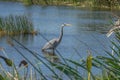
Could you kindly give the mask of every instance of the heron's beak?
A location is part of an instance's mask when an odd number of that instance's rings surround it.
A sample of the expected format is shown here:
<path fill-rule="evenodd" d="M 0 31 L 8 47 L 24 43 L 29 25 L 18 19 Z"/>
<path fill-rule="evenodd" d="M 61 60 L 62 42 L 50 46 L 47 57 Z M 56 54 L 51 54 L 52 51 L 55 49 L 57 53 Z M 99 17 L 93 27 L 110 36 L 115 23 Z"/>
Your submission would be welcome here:
<path fill-rule="evenodd" d="M 70 24 L 66 24 L 66 26 L 73 26 Z"/>

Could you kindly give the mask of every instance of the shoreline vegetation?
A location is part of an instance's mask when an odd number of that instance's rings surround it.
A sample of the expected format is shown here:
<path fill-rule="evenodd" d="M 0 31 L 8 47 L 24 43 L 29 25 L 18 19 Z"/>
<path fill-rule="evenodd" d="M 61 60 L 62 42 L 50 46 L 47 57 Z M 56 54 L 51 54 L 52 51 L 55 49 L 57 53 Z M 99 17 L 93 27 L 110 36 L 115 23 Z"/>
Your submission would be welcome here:
<path fill-rule="evenodd" d="M 26 5 L 45 5 L 45 6 L 49 5 L 64 6 L 80 7 L 85 7 L 98 8 L 113 9 L 120 9 L 120 0 L 4 0 L 5 1 L 16 1 L 21 2 Z M 2 1 L 4 1 L 2 0 L 0 0 Z"/>
<path fill-rule="evenodd" d="M 30 19 L 29 20 L 27 16 L 23 15 L 19 16 L 17 15 L 13 16 L 15 15 L 11 15 L 4 17 L 0 17 L 0 36 L 11 35 L 21 35 L 22 34 L 23 35 L 28 34 L 32 34 L 33 35 L 37 34 L 37 31 L 35 31 L 32 21 Z"/>

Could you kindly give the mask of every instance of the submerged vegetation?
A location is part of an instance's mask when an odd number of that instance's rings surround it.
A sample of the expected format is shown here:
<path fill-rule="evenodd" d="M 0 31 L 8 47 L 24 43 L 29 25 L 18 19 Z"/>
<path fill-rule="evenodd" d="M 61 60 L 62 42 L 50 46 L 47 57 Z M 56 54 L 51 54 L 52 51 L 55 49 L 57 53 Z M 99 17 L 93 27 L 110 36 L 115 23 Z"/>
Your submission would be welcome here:
<path fill-rule="evenodd" d="M 26 17 L 28 16 L 22 15 L 23 16 L 19 16 L 15 15 L 17 16 L 9 15 L 11 16 L 4 17 L 0 17 L 0 36 L 7 35 L 16 35 L 20 34 L 18 35 L 23 34 L 36 34 L 37 33 L 34 29 L 33 24 L 31 20 Z"/>

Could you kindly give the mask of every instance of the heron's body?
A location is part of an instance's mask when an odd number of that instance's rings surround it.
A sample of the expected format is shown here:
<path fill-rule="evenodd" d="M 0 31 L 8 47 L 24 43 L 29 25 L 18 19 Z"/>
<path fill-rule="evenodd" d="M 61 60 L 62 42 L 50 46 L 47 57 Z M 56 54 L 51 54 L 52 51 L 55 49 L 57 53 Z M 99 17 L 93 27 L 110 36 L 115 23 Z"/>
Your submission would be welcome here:
<path fill-rule="evenodd" d="M 71 24 L 62 24 L 61 28 L 61 32 L 59 37 L 57 38 L 55 38 L 51 40 L 44 45 L 42 49 L 42 51 L 48 50 L 49 49 L 54 51 L 61 41 L 63 36 L 63 30 L 64 26 L 69 26 Z"/>
<path fill-rule="evenodd" d="M 56 37 L 55 39 L 53 39 L 46 43 L 42 49 L 43 50 L 51 49 L 55 49 L 58 45 L 59 41 Z"/>

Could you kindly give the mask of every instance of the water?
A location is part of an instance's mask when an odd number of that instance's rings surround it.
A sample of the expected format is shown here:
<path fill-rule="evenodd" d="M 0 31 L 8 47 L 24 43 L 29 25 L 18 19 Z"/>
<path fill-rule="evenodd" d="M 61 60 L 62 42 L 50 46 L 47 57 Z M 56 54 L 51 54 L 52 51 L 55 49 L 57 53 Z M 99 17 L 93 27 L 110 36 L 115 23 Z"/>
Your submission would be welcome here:
<path fill-rule="evenodd" d="M 58 51 L 66 58 L 76 60 L 81 60 L 79 59 L 84 58 L 88 55 L 87 50 L 91 50 L 93 56 L 100 55 L 105 55 L 105 51 L 103 50 L 107 50 L 110 51 L 109 46 L 111 45 L 109 41 L 111 38 L 107 38 L 106 35 L 107 31 L 112 27 L 109 26 L 110 24 L 111 19 L 113 19 L 112 15 L 110 10 L 96 10 L 80 8 L 76 8 L 63 6 L 39 6 L 35 5 L 31 6 L 24 6 L 23 4 L 15 2 L 0 2 L 0 16 L 17 15 L 26 15 L 30 18 L 31 18 L 34 24 L 35 29 L 38 31 L 49 40 L 53 38 L 58 37 L 60 33 L 60 27 L 62 23 L 69 23 L 73 25 L 70 27 L 65 27 L 64 30 L 64 35 L 62 40 L 60 44 L 57 48 Z M 44 38 L 39 35 L 35 36 L 32 36 L 28 35 L 30 36 L 19 37 L 21 36 L 16 36 L 15 39 L 16 39 L 22 43 L 30 49 L 37 52 L 41 55 L 43 56 L 43 54 L 41 51 L 41 49 L 46 42 L 47 42 Z M 15 61 L 16 65 L 18 65 L 20 61 L 24 59 L 21 55 L 20 55 L 11 47 L 6 43 L 6 37 L 2 37 L 0 40 L 0 47 L 3 47 L 5 50 L 7 56 Z M 16 44 L 18 49 L 20 49 L 24 54 L 26 56 L 31 59 L 35 60 L 35 59 L 24 50 L 18 45 Z M 117 12 L 116 10 L 115 13 L 119 14 L 118 10 Z M 4 55 L 2 51 L 0 53 L 2 55 Z M 78 55 L 79 53 L 79 57 Z"/>

